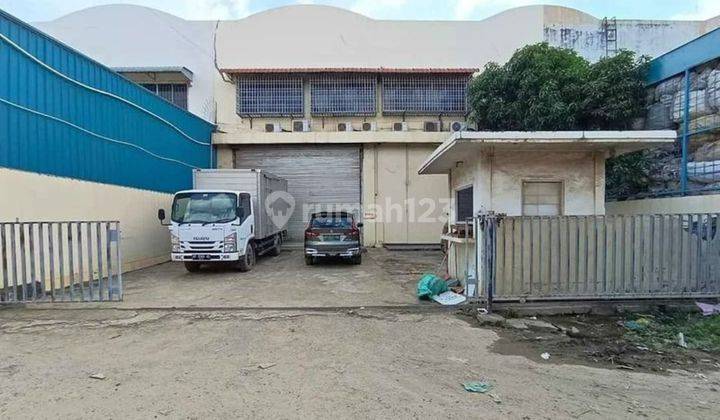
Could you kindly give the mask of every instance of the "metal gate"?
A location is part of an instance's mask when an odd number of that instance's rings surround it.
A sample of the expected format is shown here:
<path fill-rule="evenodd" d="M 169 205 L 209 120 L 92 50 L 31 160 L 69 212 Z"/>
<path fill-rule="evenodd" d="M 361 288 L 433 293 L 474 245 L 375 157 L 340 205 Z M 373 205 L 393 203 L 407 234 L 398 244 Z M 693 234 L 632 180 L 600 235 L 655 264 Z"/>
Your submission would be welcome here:
<path fill-rule="evenodd" d="M 720 296 L 720 236 L 717 232 L 720 214 L 654 214 L 656 215 L 600 216 L 504 217 L 496 215 L 479 216 L 477 224 L 483 237 L 479 273 L 484 285 L 481 290 L 494 300 L 533 300 L 716 297 Z"/>
<path fill-rule="evenodd" d="M 359 145 L 275 145 L 265 146 L 253 145 L 239 147 L 234 150 L 234 168 L 257 168 L 266 170 L 287 180 L 289 192 L 295 200 L 295 208 L 288 224 L 288 242 L 301 242 L 310 212 L 331 209 L 350 211 L 360 218 L 360 197 L 361 151 Z"/>
<path fill-rule="evenodd" d="M 119 301 L 123 299 L 119 222 L 115 221 L 65 221 L 61 222 L 22 222 L 0 223 L 0 303 L 30 302 L 101 301 Z"/>

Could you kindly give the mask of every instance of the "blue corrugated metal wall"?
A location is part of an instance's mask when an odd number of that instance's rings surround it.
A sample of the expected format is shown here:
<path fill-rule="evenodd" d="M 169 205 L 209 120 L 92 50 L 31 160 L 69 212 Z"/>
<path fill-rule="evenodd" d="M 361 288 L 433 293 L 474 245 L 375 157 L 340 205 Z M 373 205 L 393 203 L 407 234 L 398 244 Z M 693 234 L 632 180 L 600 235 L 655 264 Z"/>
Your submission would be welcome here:
<path fill-rule="evenodd" d="M 209 167 L 211 150 L 210 142 L 213 125 L 169 103 L 78 52 L 0 10 L 0 33 L 11 41 L 0 38 L 0 166 L 35 172 L 164 192 L 170 192 L 192 187 L 191 167 Z M 144 111 L 119 99 L 85 88 L 54 73 L 20 51 L 12 43 L 66 76 L 88 86 L 120 97 L 148 111 Z M 129 143 L 120 144 L 111 140 Z"/>

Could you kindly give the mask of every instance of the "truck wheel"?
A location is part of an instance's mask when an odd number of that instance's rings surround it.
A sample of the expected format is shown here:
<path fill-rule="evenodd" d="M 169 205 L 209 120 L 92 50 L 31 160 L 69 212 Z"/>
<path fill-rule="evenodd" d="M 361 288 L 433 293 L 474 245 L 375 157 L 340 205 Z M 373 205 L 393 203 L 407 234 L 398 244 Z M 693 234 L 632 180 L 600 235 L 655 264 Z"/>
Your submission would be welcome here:
<path fill-rule="evenodd" d="M 245 272 L 252 270 L 255 264 L 256 256 L 254 247 L 252 244 L 248 244 L 245 253 L 241 258 L 239 262 L 239 267 L 240 271 Z"/>
<path fill-rule="evenodd" d="M 187 271 L 192 273 L 200 271 L 201 264 L 197 262 L 184 262 L 184 265 Z"/>
<path fill-rule="evenodd" d="M 309 266 L 314 264 L 314 257 L 312 256 L 307 256 L 306 254 L 305 259 L 305 264 Z"/>
<path fill-rule="evenodd" d="M 275 235 L 274 242 L 273 246 L 269 252 L 270 256 L 279 256 L 281 252 L 281 241 L 279 235 Z"/>
<path fill-rule="evenodd" d="M 351 263 L 354 265 L 360 265 L 362 262 L 362 255 L 356 255 L 351 258 Z"/>

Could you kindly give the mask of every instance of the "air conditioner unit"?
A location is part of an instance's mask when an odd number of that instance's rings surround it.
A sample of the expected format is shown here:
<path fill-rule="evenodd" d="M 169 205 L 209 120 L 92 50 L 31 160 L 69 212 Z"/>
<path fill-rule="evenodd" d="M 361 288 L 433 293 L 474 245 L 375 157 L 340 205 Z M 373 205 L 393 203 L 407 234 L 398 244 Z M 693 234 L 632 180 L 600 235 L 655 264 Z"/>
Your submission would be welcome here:
<path fill-rule="evenodd" d="M 362 131 L 377 131 L 377 126 L 376 122 L 363 122 L 362 125 Z"/>
<path fill-rule="evenodd" d="M 354 131 L 351 122 L 341 122 L 337 124 L 337 131 L 342 132 L 350 132 Z"/>
<path fill-rule="evenodd" d="M 397 122 L 393 123 L 393 131 L 408 131 L 408 126 L 407 122 Z"/>
<path fill-rule="evenodd" d="M 266 123 L 265 126 L 265 132 L 282 132 L 282 128 L 280 124 L 281 123 L 277 123 L 273 122 L 274 123 Z"/>
<path fill-rule="evenodd" d="M 466 122 L 462 121 L 453 121 L 449 123 L 449 128 L 451 132 L 465 131 L 468 129 L 468 125 Z"/>
<path fill-rule="evenodd" d="M 308 120 L 293 120 L 292 122 L 293 132 L 309 132 L 310 130 L 310 121 Z"/>
<path fill-rule="evenodd" d="M 423 125 L 424 131 L 427 132 L 436 132 L 441 131 L 441 125 L 439 121 L 425 121 Z"/>

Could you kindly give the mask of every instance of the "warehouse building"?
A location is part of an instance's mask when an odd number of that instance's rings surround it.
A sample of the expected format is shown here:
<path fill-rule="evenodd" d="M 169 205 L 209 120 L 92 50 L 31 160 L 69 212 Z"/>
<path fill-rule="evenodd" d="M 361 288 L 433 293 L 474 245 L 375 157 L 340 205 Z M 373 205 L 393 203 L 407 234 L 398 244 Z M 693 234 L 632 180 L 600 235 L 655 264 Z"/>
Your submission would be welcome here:
<path fill-rule="evenodd" d="M 448 214 L 451 192 L 447 175 L 418 176 L 417 169 L 431 151 L 450 136 L 451 132 L 466 129 L 465 86 L 472 75 L 490 61 L 505 62 L 518 47 L 542 41 L 572 49 L 593 60 L 625 48 L 656 56 L 711 29 L 717 22 L 626 21 L 596 18 L 573 9 L 551 6 L 535 6 L 512 9 L 481 21 L 462 22 L 380 21 L 340 9 L 322 6 L 295 6 L 278 8 L 237 20 L 214 22 L 189 22 L 154 10 L 131 6 L 104 6 L 81 11 L 40 26 L 124 72 L 126 76 L 173 102 L 178 95 L 190 111 L 218 125 L 213 138 L 219 168 L 252 167 L 264 168 L 286 178 L 297 205 L 290 222 L 290 240 L 300 240 L 309 211 L 335 203 L 351 208 L 364 223 L 365 245 L 436 243 Z"/>
<path fill-rule="evenodd" d="M 14 252 L 15 240 L 32 254 L 33 242 L 56 238 L 56 251 L 82 228 L 85 241 L 89 245 L 90 222 L 105 221 L 119 222 L 122 238 L 123 269 L 127 271 L 166 261 L 169 254 L 169 237 L 167 229 L 156 223 L 156 209 L 169 206 L 174 191 L 192 187 L 192 168 L 207 167 L 211 160 L 210 136 L 214 128 L 212 124 L 160 98 L 96 61 L 0 10 L 0 183 L 1 189 L 0 222 L 34 222 L 21 224 L 1 223 L 0 230 L 4 279 L 8 279 L 7 270 L 18 262 L 6 252 L 10 243 Z M 82 258 L 74 271 L 69 268 L 73 263 L 66 251 L 56 258 L 65 262 L 65 276 L 83 271 Z M 18 257 L 19 263 L 25 269 L 25 258 Z M 97 230 L 97 243 L 103 233 Z M 37 265 L 43 266 L 41 253 Z M 31 268 L 35 260 L 28 258 Z M 85 267 L 92 271 L 92 262 Z"/>

